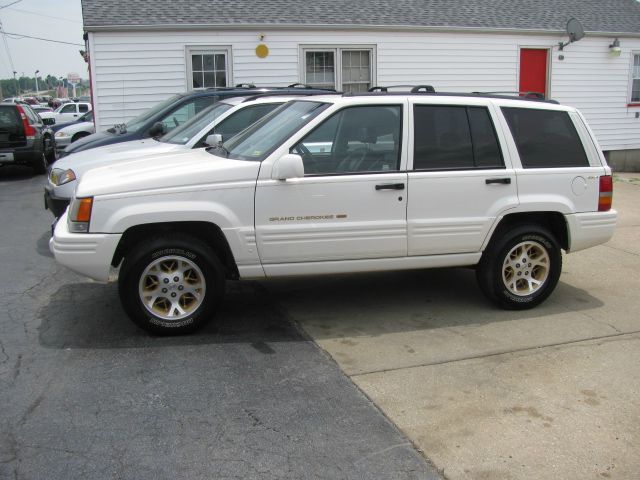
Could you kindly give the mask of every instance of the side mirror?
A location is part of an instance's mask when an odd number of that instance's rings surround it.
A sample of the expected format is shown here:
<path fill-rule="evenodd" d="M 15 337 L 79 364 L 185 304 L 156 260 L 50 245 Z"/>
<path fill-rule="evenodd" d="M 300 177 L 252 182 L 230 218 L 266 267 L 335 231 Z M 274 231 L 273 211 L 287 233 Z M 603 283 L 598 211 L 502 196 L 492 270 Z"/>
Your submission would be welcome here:
<path fill-rule="evenodd" d="M 152 138 L 158 137 L 164 134 L 165 132 L 165 126 L 160 122 L 156 122 L 149 130 L 148 132 L 149 136 L 154 137 Z"/>
<path fill-rule="evenodd" d="M 204 144 L 207 146 L 215 147 L 223 143 L 223 138 L 221 134 L 211 134 L 206 137 Z"/>
<path fill-rule="evenodd" d="M 272 179 L 284 180 L 304 177 L 304 164 L 301 156 L 296 154 L 285 154 L 276 161 L 272 171 Z"/>
<path fill-rule="evenodd" d="M 55 123 L 55 119 L 53 118 L 43 118 L 42 121 L 44 125 L 48 125 L 48 126 L 56 124 Z"/>

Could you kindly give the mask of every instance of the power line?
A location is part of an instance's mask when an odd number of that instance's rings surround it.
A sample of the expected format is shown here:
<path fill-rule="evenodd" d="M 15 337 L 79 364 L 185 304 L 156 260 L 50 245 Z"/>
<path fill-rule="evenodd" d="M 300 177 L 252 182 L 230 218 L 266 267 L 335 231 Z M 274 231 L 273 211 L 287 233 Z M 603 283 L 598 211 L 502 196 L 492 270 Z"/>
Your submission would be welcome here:
<path fill-rule="evenodd" d="M 85 45 L 83 44 L 68 42 L 32 36 L 21 34 L 7 32 L 3 30 L 1 26 L 1 21 L 0 24 L 0 31 L 4 34 L 3 37 L 7 35 L 14 36 L 11 38 L 18 39 L 27 38 L 56 43 L 71 45 L 84 47 Z M 20 38 L 14 38 L 18 36 Z"/>
<path fill-rule="evenodd" d="M 15 8 L 9 8 L 9 10 L 23 13 L 35 15 L 39 16 L 44 17 L 60 20 L 75 23 L 80 24 L 83 22 L 62 17 L 54 16 L 40 13 L 21 9 Z"/>
<path fill-rule="evenodd" d="M 0 9 L 3 9 L 15 4 L 16 4 L 22 1 L 23 0 L 17 0 L 13 2 L 6 5 L 0 6 Z"/>
<path fill-rule="evenodd" d="M 14 72 L 15 70 L 13 62 L 8 44 L 2 23 L 1 19 L 0 21 L 0 31 L 2 34 L 2 36 L 5 48 L 9 61 L 11 68 L 11 72 Z"/>

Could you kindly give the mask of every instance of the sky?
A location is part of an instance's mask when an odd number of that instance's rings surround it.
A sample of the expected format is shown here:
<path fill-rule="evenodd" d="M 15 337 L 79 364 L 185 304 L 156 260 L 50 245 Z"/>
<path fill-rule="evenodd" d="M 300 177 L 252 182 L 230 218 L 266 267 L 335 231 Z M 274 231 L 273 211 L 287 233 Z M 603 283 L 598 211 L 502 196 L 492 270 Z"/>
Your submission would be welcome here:
<path fill-rule="evenodd" d="M 4 42 L 0 38 L 0 78 L 12 78 L 14 69 L 19 75 L 34 76 L 36 70 L 40 71 L 39 75 L 45 76 L 49 74 L 66 77 L 68 73 L 78 73 L 81 78 L 88 78 L 87 65 L 79 54 L 79 50 L 84 48 L 81 7 L 81 0 L 21 0 L 13 5 L 3 8 L 17 0 L 0 0 L 0 18 L 5 32 L 32 36 L 78 44 L 80 45 L 69 45 L 7 35 L 6 40 L 14 67 L 13 70 Z"/>

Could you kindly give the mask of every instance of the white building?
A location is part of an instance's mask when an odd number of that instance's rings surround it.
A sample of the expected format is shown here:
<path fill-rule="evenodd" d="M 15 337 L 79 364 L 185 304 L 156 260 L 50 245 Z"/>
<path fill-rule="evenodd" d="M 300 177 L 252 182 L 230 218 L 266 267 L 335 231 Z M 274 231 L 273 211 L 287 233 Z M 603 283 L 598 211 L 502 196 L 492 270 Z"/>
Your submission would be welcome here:
<path fill-rule="evenodd" d="M 480 92 L 542 91 L 559 102 L 579 108 L 588 119 L 613 167 L 619 170 L 640 170 L 640 3 L 635 0 L 443 0 L 287 0 L 241 0 L 233 2 L 218 0 L 110 0 L 82 0 L 97 127 L 103 129 L 131 118 L 173 94 L 191 89 L 251 83 L 256 85 L 283 86 L 297 82 L 349 91 L 396 84 L 433 85 L 437 91 Z M 572 16 L 583 23 L 586 37 L 561 49 L 559 43 L 568 41 L 565 25 Z"/>

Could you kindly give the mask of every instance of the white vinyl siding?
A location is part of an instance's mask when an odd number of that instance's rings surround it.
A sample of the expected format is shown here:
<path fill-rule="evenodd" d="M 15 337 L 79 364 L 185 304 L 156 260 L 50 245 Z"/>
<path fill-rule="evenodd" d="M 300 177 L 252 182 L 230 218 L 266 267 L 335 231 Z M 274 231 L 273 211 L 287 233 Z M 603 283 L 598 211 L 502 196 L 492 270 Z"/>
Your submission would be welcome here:
<path fill-rule="evenodd" d="M 520 47 L 550 48 L 550 95 L 562 103 L 579 108 L 587 119 L 604 150 L 640 148 L 639 120 L 634 117 L 639 107 L 628 107 L 632 86 L 633 53 L 640 54 L 640 38 L 620 37 L 622 52 L 620 57 L 609 57 L 610 37 L 588 36 L 558 52 L 557 42 L 567 39 L 560 35 L 497 34 L 485 33 L 340 30 L 274 30 L 265 30 L 263 40 L 270 52 L 266 58 L 258 58 L 254 50 L 260 41 L 256 32 L 247 30 L 207 30 L 147 32 L 91 32 L 90 45 L 97 124 L 99 131 L 129 119 L 174 94 L 190 89 L 186 50 L 190 46 L 224 45 L 232 48 L 228 66 L 233 84 L 252 83 L 258 85 L 281 86 L 304 81 L 304 49 L 318 46 L 328 50 L 374 48 L 371 60 L 373 85 L 422 84 L 433 85 L 437 91 L 469 92 L 474 91 L 515 91 L 518 87 L 518 63 Z"/>

